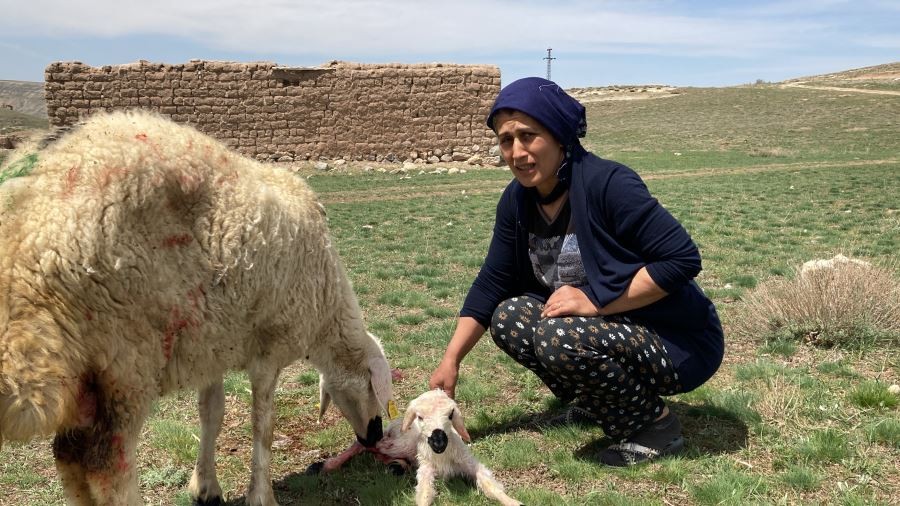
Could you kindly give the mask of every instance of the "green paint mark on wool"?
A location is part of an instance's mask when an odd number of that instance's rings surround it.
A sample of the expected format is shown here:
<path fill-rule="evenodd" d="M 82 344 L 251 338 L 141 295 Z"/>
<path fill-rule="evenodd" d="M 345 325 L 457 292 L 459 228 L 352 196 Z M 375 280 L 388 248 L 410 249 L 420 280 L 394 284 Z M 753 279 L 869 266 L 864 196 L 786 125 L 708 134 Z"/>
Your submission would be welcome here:
<path fill-rule="evenodd" d="M 0 186 L 9 179 L 28 175 L 34 168 L 38 160 L 38 156 L 36 153 L 32 153 L 12 163 L 0 173 Z"/>

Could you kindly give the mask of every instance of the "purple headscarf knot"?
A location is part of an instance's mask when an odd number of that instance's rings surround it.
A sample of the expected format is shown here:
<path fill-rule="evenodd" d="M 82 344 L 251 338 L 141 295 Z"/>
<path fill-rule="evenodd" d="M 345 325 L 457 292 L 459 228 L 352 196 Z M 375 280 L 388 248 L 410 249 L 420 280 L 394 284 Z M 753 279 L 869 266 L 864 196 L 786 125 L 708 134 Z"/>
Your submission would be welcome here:
<path fill-rule="evenodd" d="M 565 92 L 562 88 L 552 81 L 537 77 L 527 77 L 512 82 L 500 91 L 487 118 L 487 125 L 497 133 L 493 123 L 495 115 L 502 109 L 511 109 L 521 111 L 541 123 L 568 151 L 576 145 L 581 145 L 577 139 L 585 136 L 587 126 L 584 106 Z"/>

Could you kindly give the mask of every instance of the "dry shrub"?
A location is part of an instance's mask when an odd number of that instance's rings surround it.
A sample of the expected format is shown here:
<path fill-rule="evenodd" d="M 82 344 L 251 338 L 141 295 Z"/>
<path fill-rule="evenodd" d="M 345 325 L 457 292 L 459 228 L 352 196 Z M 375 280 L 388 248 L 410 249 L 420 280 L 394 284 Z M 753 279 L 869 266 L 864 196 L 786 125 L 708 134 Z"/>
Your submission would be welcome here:
<path fill-rule="evenodd" d="M 744 298 L 736 310 L 733 330 L 737 335 L 758 339 L 791 339 L 823 346 L 859 347 L 882 341 L 900 344 L 900 286 L 893 270 L 838 255 L 832 259 L 806 262 L 793 279 L 773 278 L 761 284 Z"/>

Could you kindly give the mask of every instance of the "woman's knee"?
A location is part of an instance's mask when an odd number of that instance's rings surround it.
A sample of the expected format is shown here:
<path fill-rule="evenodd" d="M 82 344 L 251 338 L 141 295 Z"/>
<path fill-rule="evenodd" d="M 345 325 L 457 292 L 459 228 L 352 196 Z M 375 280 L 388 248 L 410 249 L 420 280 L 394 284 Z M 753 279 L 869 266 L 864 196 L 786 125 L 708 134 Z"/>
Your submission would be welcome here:
<path fill-rule="evenodd" d="M 508 299 L 500 303 L 496 308 L 492 317 L 490 329 L 491 336 L 495 343 L 504 350 L 509 349 L 509 340 L 514 339 L 526 339 L 530 341 L 535 318 L 539 318 L 540 310 L 540 302 L 528 296 L 521 296 Z"/>

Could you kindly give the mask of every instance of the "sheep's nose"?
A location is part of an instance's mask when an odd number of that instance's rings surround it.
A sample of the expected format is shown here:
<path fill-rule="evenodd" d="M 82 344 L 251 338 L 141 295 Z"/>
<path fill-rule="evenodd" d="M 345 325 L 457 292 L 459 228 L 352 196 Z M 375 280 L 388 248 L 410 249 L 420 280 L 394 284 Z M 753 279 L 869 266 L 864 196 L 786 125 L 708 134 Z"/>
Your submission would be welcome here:
<path fill-rule="evenodd" d="M 377 442 L 381 440 L 383 436 L 382 421 L 381 416 L 377 416 L 369 422 L 367 428 L 367 433 L 365 439 L 357 435 L 357 439 L 361 444 L 367 448 L 373 448 Z"/>
<path fill-rule="evenodd" d="M 427 439 L 429 445 L 435 453 L 439 454 L 445 452 L 448 442 L 447 434 L 443 430 L 439 429 L 435 429 L 432 433 Z"/>

